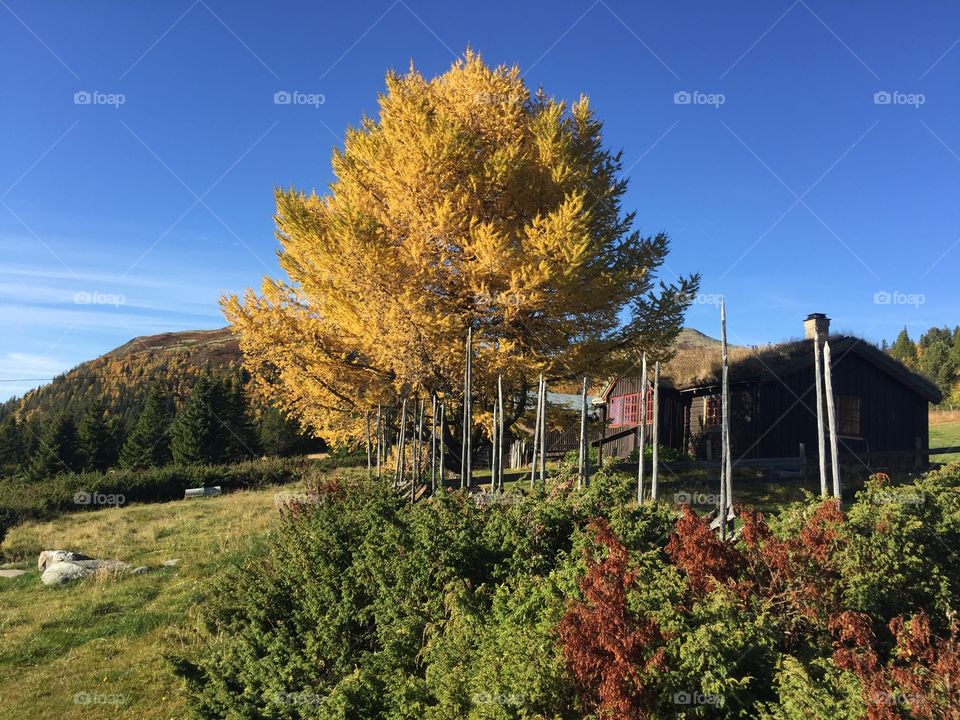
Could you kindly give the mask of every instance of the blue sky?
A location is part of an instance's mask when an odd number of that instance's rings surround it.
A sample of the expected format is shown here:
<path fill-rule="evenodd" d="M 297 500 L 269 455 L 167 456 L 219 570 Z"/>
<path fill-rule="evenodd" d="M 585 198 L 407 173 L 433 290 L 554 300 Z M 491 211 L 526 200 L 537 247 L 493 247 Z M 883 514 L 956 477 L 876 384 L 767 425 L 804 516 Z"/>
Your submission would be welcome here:
<path fill-rule="evenodd" d="M 665 278 L 697 270 L 703 274 L 702 294 L 688 315 L 688 325 L 715 336 L 718 331 L 717 295 L 727 300 L 731 341 L 756 345 L 797 336 L 807 312 L 827 312 L 837 327 L 879 341 L 907 325 L 915 334 L 932 325 L 960 323 L 957 277 L 960 254 L 960 6 L 952 2 L 842 2 L 815 0 L 675 4 L 609 0 L 460 3 L 408 0 L 361 3 L 235 3 L 213 0 L 60 3 L 0 0 L 0 253 L 0 400 L 39 383 L 21 378 L 46 378 L 142 334 L 223 326 L 216 299 L 224 292 L 237 292 L 276 272 L 272 190 L 276 185 L 323 190 L 331 179 L 329 153 L 347 127 L 375 110 L 385 71 L 415 65 L 427 75 L 441 74 L 468 45 L 491 63 L 519 64 L 529 84 L 563 99 L 587 94 L 604 123 L 607 144 L 621 150 L 631 183 L 626 200 L 643 232 L 667 231 L 674 243 Z M 314 105 L 275 105 L 279 90 L 319 96 Z"/>

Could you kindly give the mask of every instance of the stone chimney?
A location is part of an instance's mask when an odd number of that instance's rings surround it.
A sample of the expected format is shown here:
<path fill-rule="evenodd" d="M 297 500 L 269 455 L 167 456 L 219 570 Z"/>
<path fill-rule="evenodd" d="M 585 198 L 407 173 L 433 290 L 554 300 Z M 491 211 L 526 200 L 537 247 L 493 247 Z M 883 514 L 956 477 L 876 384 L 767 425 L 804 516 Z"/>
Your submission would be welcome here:
<path fill-rule="evenodd" d="M 824 313 L 811 313 L 804 321 L 804 339 L 813 339 L 819 334 L 822 341 L 825 341 L 829 335 L 830 325 L 830 320 Z"/>

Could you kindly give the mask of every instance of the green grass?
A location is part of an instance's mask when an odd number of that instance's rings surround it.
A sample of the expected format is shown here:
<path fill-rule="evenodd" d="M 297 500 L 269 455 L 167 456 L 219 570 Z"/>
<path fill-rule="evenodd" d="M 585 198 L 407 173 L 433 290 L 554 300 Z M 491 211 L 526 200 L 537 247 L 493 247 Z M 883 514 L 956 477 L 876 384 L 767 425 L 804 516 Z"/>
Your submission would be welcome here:
<path fill-rule="evenodd" d="M 61 516 L 52 521 L 27 523 L 11 530 L 1 548 L 9 565 L 30 571 L 15 579 L 0 579 L 0 719 L 63 720 L 99 717 L 164 720 L 186 716 L 178 685 L 162 655 L 191 641 L 189 630 L 213 576 L 256 555 L 276 520 L 275 493 L 294 491 L 290 486 L 251 491 L 242 491 L 214 498 L 127 507 Z M 71 549 L 99 558 L 112 558 L 157 568 L 141 576 L 93 578 L 59 588 L 47 588 L 40 583 L 36 560 L 41 549 Z M 85 705 L 74 702 L 76 693 L 96 693 L 123 698 L 119 705 Z M 162 568 L 163 560 L 179 558 L 177 567 Z"/>
<path fill-rule="evenodd" d="M 956 420 L 941 423 L 931 424 L 929 431 L 929 444 L 931 448 L 940 447 L 960 447 L 960 420 Z M 931 462 L 948 462 L 960 460 L 960 454 L 956 454 L 946 455 L 931 456 Z"/>

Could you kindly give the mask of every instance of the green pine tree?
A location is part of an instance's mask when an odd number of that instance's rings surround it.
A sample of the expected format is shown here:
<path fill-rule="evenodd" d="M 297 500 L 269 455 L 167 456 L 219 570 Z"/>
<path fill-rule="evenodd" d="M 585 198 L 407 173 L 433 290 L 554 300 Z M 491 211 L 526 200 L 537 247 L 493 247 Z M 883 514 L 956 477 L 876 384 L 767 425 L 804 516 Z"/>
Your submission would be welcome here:
<path fill-rule="evenodd" d="M 18 473 L 22 470 L 26 457 L 26 443 L 23 435 L 24 429 L 13 415 L 8 415 L 0 424 L 0 475 L 13 475 Z"/>
<path fill-rule="evenodd" d="M 322 442 L 309 437 L 301 428 L 297 421 L 286 416 L 276 408 L 269 406 L 261 412 L 257 426 L 257 432 L 260 446 L 265 454 L 276 456 L 286 456 L 310 452 L 315 448 L 321 446 Z"/>
<path fill-rule="evenodd" d="M 76 428 L 73 418 L 66 414 L 60 414 L 42 426 L 38 447 L 30 461 L 30 475 L 38 480 L 60 473 L 77 471 L 83 466 L 79 454 Z"/>
<path fill-rule="evenodd" d="M 98 407 L 91 407 L 80 417 L 77 427 L 78 454 L 84 470 L 91 470 L 104 471 L 113 465 L 117 458 L 117 437 L 115 423 L 105 421 L 103 410 Z"/>
<path fill-rule="evenodd" d="M 225 457 L 227 445 L 225 438 L 227 432 L 220 418 L 224 411 L 222 384 L 214 381 L 208 376 L 203 376 L 195 384 L 189 400 L 178 414 L 171 430 L 171 447 L 174 462 L 183 464 L 210 463 L 222 462 Z"/>
<path fill-rule="evenodd" d="M 170 434 L 171 418 L 167 406 L 165 394 L 160 385 L 155 385 L 149 392 L 142 410 L 120 453 L 120 466 L 129 469 L 163 466 L 171 461 L 171 449 Z"/>
<path fill-rule="evenodd" d="M 219 417 L 225 432 L 225 458 L 232 461 L 251 458 L 259 453 L 259 444 L 244 388 L 240 380 L 236 379 L 229 382 L 224 380 L 219 383 L 220 391 L 220 406 L 222 410 Z"/>
<path fill-rule="evenodd" d="M 909 368 L 915 370 L 917 367 L 917 349 L 916 345 L 910 337 L 906 326 L 898 335 L 890 349 L 890 356 L 897 360 Z"/>

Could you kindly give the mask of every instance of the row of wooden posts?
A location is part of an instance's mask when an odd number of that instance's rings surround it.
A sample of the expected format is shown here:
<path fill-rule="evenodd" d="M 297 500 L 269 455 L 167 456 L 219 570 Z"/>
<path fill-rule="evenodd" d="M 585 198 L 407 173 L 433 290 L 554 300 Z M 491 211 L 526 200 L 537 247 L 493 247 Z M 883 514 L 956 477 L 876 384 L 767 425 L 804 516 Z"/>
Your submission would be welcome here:
<path fill-rule="evenodd" d="M 416 498 L 417 487 L 429 468 L 429 484 L 432 493 L 446 480 L 445 433 L 446 406 L 433 394 L 431 401 L 429 441 L 425 432 L 426 401 L 416 396 L 411 402 L 404 398 L 399 413 L 399 427 L 396 437 L 397 452 L 393 472 L 393 488 L 398 489 L 406 485 L 409 469 L 411 501 Z M 473 426 L 472 359 L 472 328 L 466 338 L 462 417 L 460 488 L 466 490 L 472 486 L 473 469 L 472 465 L 473 447 L 471 430 Z M 504 486 L 504 457 L 505 419 L 502 375 L 498 375 L 492 416 L 491 439 L 491 492 L 503 491 Z M 547 399 L 548 395 L 546 379 L 539 374 L 535 422 L 530 469 L 530 488 L 534 488 L 538 478 L 541 484 L 545 484 Z M 375 428 L 371 428 L 372 422 L 371 413 L 366 414 L 366 445 L 368 476 L 382 479 L 388 446 L 386 414 L 378 403 Z M 578 473 L 578 487 L 584 487 L 589 481 L 588 413 L 587 394 L 588 380 L 585 376 L 582 381 Z M 515 452 L 510 464 L 518 466 L 522 456 Z M 408 442 L 412 468 L 407 466 Z M 408 437 L 408 428 L 412 424 L 412 437 Z"/>
<path fill-rule="evenodd" d="M 433 493 L 446 478 L 445 435 L 445 403 L 434 394 L 431 399 L 429 441 L 425 435 L 426 400 L 414 397 L 408 421 L 408 399 L 401 403 L 393 488 L 401 488 L 407 481 L 407 442 L 411 443 L 410 499 L 415 500 L 418 485 L 429 468 L 429 486 Z M 824 340 L 816 332 L 814 340 L 815 375 L 821 497 L 830 497 L 826 466 L 826 435 L 824 428 L 823 408 L 825 403 L 830 446 L 832 474 L 832 495 L 839 500 L 841 492 L 836 413 L 832 388 L 831 360 L 829 342 Z M 725 540 L 733 517 L 733 482 L 730 421 L 730 387 L 725 304 L 721 301 L 721 465 L 718 510 L 720 536 Z M 649 490 L 645 486 L 645 459 L 648 376 L 646 353 L 642 355 L 638 453 L 637 502 L 658 501 L 659 453 L 659 406 L 660 362 L 655 362 L 652 386 L 651 468 Z M 462 411 L 460 487 L 465 490 L 472 486 L 472 429 L 473 424 L 472 361 L 473 349 L 472 330 L 467 330 Z M 545 483 L 547 382 L 541 373 L 538 383 L 530 468 L 530 487 Z M 505 422 L 502 374 L 497 379 L 491 426 L 491 492 L 503 491 Z M 368 473 L 381 479 L 386 461 L 386 419 L 382 406 L 377 406 L 375 442 L 371 438 L 371 416 L 367 414 L 367 449 Z M 588 485 L 591 473 L 588 434 L 588 379 L 582 379 L 577 484 L 580 489 Z M 407 437 L 408 425 L 413 425 L 412 440 Z M 519 463 L 520 455 L 514 453 L 513 464 Z"/>

